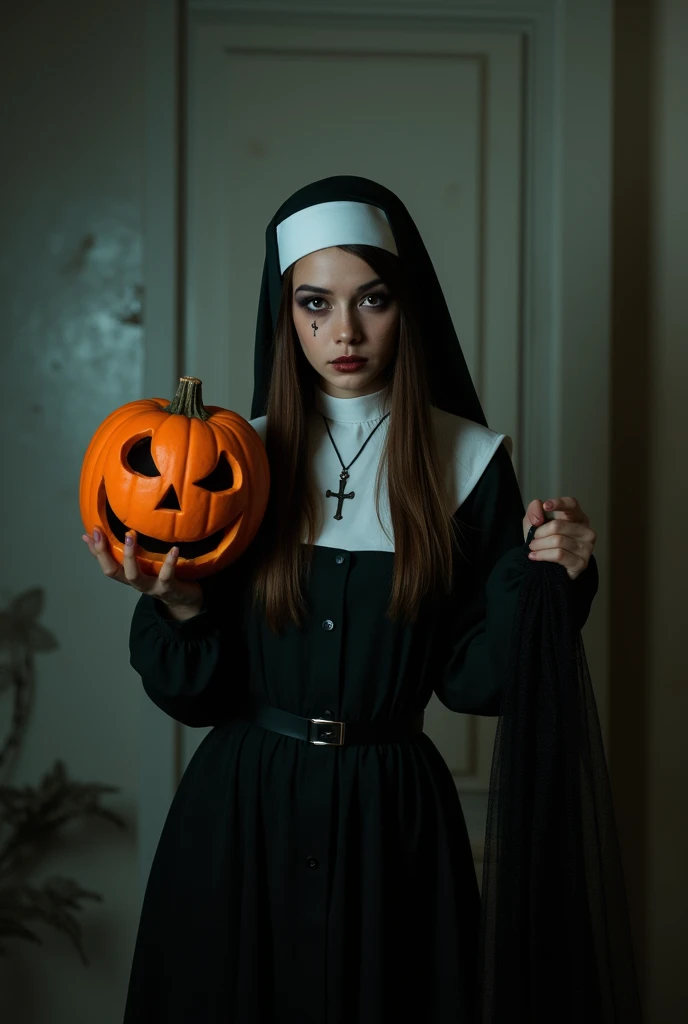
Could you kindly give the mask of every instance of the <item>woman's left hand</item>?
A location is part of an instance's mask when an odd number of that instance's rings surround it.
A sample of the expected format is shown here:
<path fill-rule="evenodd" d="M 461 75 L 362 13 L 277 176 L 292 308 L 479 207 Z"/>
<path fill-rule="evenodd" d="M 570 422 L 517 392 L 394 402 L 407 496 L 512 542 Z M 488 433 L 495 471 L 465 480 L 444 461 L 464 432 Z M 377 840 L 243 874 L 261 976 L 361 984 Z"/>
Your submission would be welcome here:
<path fill-rule="evenodd" d="M 530 545 L 531 553 L 528 557 L 533 561 L 545 560 L 557 562 L 563 565 L 572 580 L 577 578 L 587 567 L 597 536 L 586 515 L 574 497 L 560 497 L 542 502 L 536 498 L 529 504 L 523 520 L 524 542 L 532 525 L 540 524 L 535 531 Z M 553 515 L 553 519 L 545 521 L 545 511 Z"/>

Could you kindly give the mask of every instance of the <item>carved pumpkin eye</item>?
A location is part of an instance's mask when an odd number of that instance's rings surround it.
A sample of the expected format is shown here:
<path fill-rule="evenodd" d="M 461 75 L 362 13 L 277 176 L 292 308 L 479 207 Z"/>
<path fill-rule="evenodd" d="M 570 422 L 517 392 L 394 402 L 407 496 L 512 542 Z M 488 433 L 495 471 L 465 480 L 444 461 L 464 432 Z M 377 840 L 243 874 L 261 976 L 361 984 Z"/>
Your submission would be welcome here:
<path fill-rule="evenodd" d="M 222 452 L 214 469 L 204 478 L 195 482 L 196 485 L 212 492 L 216 492 L 226 490 L 232 488 L 234 484 L 234 476 L 231 465 L 228 460 L 226 454 Z"/>
<path fill-rule="evenodd" d="M 153 477 L 161 475 L 153 459 L 151 452 L 151 444 L 152 440 L 151 436 L 147 436 L 140 439 L 134 443 L 127 454 L 126 459 L 128 465 L 134 472 L 147 477 Z"/>

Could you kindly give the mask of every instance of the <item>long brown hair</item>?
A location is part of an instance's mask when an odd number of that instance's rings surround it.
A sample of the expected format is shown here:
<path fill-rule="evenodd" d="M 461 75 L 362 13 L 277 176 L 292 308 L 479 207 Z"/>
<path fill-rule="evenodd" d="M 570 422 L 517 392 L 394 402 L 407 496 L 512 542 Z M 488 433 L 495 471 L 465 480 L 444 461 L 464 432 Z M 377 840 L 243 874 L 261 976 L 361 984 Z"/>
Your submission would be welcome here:
<path fill-rule="evenodd" d="M 401 261 L 394 255 L 377 247 L 365 245 L 339 245 L 341 250 L 361 257 L 386 284 L 400 308 L 398 344 L 394 358 L 381 378 L 381 386 L 391 384 L 391 402 L 389 424 L 376 477 L 375 497 L 378 520 L 381 483 L 386 469 L 394 543 L 394 569 L 391 597 L 386 616 L 415 622 L 423 599 L 450 590 L 457 524 L 448 508 L 432 424 L 431 403 L 418 313 L 408 300 L 410 292 Z M 310 569 L 314 542 L 320 527 L 320 505 L 307 460 L 307 416 L 312 408 L 314 372 L 301 347 L 292 317 L 293 263 L 284 273 L 281 301 L 273 341 L 273 364 L 266 408 L 266 447 L 271 470 L 270 498 L 259 534 L 254 543 L 257 556 L 253 579 L 254 603 L 261 607 L 271 631 L 280 632 L 290 619 L 299 627 L 307 610 L 302 587 Z M 300 543 L 305 524 L 307 543 Z"/>

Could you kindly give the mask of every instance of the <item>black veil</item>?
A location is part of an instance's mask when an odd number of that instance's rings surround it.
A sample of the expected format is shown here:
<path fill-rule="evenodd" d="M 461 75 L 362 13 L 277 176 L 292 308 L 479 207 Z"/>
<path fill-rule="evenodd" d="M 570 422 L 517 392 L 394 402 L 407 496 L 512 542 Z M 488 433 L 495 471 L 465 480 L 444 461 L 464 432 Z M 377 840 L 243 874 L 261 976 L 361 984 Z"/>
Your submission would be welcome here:
<path fill-rule="evenodd" d="M 311 183 L 298 190 L 281 205 L 266 228 L 266 249 L 260 293 L 254 355 L 254 388 L 251 419 L 265 414 L 268 388 L 272 364 L 272 342 L 281 295 L 281 284 L 276 229 L 278 223 L 304 208 L 325 202 L 346 200 L 363 202 L 383 209 L 390 223 L 399 255 L 409 269 L 408 284 L 416 292 L 411 301 L 418 306 L 423 299 L 423 324 L 434 347 L 427 360 L 432 403 L 437 407 L 487 425 L 486 420 L 466 364 L 435 270 L 416 226 L 405 207 L 394 193 L 373 181 L 362 177 L 342 175 L 330 177 Z"/>
<path fill-rule="evenodd" d="M 531 562 L 525 555 L 536 528 L 532 525 L 524 545 L 525 568 L 511 640 L 508 674 L 500 708 L 491 769 L 483 870 L 476 1024 L 538 1024 L 554 1020 L 561 1024 L 640 1024 L 642 1019 L 620 849 L 598 713 L 582 637 L 576 626 L 570 581 L 564 567 L 553 562 Z"/>
<path fill-rule="evenodd" d="M 580 630 L 576 630 L 568 575 L 563 565 L 526 559 L 533 526 L 523 547 L 525 563 L 493 755 L 486 826 L 475 1024 L 639 1024 L 641 1017 L 623 873 L 599 718 Z M 400 256 L 409 270 L 408 279 L 423 299 L 423 322 L 432 350 L 426 360 L 432 404 L 487 426 L 437 275 L 414 221 L 396 194 L 364 177 L 340 175 L 313 182 L 295 192 L 280 207 L 268 225 L 256 331 L 252 418 L 264 415 L 272 363 L 272 343 L 281 293 L 276 225 L 304 207 L 335 200 L 361 201 L 384 209 Z"/>

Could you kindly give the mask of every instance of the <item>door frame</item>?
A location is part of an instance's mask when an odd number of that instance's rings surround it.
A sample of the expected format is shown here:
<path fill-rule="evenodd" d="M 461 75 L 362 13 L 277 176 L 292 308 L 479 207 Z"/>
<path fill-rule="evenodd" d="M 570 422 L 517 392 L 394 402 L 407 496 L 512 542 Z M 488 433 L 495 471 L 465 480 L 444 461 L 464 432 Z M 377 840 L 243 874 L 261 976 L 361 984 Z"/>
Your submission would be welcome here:
<path fill-rule="evenodd" d="M 213 21 L 309 18 L 316 10 L 321 23 L 344 24 L 377 17 L 427 28 L 446 26 L 474 31 L 520 30 L 526 51 L 524 197 L 521 400 L 523 411 L 519 475 L 524 501 L 564 494 L 578 496 L 598 534 L 595 555 L 600 569 L 600 587 L 585 632 L 585 646 L 595 686 L 603 736 L 607 735 L 608 544 L 610 495 L 611 224 L 613 0 L 437 0 L 426 8 L 411 0 L 383 0 L 355 5 L 318 0 L 243 0 L 145 0 L 144 278 L 145 284 L 144 395 L 173 395 L 184 361 L 185 152 L 188 45 L 196 27 Z M 181 774 L 181 726 L 169 719 L 142 693 L 139 823 L 139 875 L 142 894 L 164 821 Z"/>

